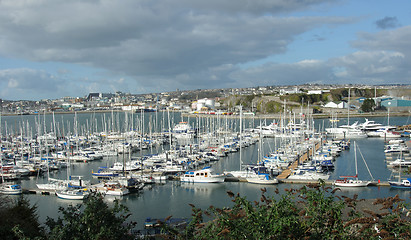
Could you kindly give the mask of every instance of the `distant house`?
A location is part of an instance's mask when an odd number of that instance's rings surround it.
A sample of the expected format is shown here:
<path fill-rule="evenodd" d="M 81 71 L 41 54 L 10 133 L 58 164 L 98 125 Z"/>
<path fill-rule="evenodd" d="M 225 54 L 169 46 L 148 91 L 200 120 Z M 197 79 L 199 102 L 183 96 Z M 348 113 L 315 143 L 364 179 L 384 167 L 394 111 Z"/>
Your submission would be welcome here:
<path fill-rule="evenodd" d="M 205 99 L 200 99 L 192 103 L 192 109 L 198 111 L 206 111 L 211 109 L 214 110 L 215 108 L 215 100 L 213 99 L 203 98 Z"/>
<path fill-rule="evenodd" d="M 293 87 L 295 88 L 281 89 L 280 90 L 280 95 L 293 94 L 301 93 L 301 91 L 297 88 L 299 87 Z"/>
<path fill-rule="evenodd" d="M 338 108 L 338 104 L 337 104 L 333 102 L 330 102 L 326 104 L 323 106 L 326 108 Z"/>
<path fill-rule="evenodd" d="M 88 101 L 97 100 L 105 98 L 111 98 L 115 96 L 114 94 L 108 93 L 89 93 L 88 97 L 87 98 Z"/>
<path fill-rule="evenodd" d="M 339 109 L 348 108 L 348 104 L 346 102 L 342 102 L 338 103 L 339 104 L 332 102 L 327 103 L 325 106 L 324 104 L 324 108 L 337 108 Z"/>
<path fill-rule="evenodd" d="M 308 90 L 307 94 L 310 95 L 315 94 L 319 94 L 328 93 L 331 91 L 329 90 Z"/>

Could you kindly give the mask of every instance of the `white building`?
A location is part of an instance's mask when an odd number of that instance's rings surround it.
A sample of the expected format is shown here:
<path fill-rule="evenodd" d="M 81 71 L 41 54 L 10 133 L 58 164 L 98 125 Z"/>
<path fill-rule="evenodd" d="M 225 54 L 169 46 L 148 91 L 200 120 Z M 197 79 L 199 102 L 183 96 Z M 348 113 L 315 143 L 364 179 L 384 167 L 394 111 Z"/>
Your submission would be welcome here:
<path fill-rule="evenodd" d="M 200 111 L 204 108 L 205 108 L 213 110 L 215 109 L 215 100 L 213 99 L 203 98 L 205 99 L 200 99 L 192 104 L 192 109 L 197 110 L 195 111 Z"/>
<path fill-rule="evenodd" d="M 332 102 L 330 102 L 325 105 L 323 106 L 326 108 L 336 108 L 343 109 L 348 108 L 348 104 L 346 102 L 342 102 L 338 103 L 339 104 Z"/>
<path fill-rule="evenodd" d="M 280 95 L 293 94 L 301 93 L 301 91 L 297 88 L 299 87 L 293 87 L 295 88 L 281 89 L 280 90 Z"/>
<path fill-rule="evenodd" d="M 122 110 L 125 111 L 135 111 L 139 109 L 139 106 L 135 105 L 124 105 L 126 106 L 121 106 Z"/>
<path fill-rule="evenodd" d="M 319 94 L 328 93 L 331 91 L 329 90 L 310 90 L 306 93 L 309 95 L 314 94 Z"/>

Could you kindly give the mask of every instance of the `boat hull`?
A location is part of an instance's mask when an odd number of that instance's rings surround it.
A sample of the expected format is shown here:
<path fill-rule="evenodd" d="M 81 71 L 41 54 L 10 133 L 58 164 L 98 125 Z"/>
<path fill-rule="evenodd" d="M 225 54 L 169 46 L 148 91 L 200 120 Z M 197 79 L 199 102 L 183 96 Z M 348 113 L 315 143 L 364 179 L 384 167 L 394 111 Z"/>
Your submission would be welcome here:
<path fill-rule="evenodd" d="M 247 178 L 247 182 L 249 183 L 256 184 L 267 185 L 271 185 L 278 184 L 278 180 L 276 179 L 268 179 L 270 180 L 255 178 Z"/>
<path fill-rule="evenodd" d="M 65 190 L 61 191 L 56 191 L 56 196 L 57 194 L 58 198 L 70 200 L 82 200 L 89 194 L 84 191 L 80 190 Z"/>
<path fill-rule="evenodd" d="M 400 182 L 396 181 L 395 182 L 393 181 L 389 181 L 390 186 L 394 188 L 407 189 L 411 189 L 411 181 L 408 179 L 406 179 Z"/>
<path fill-rule="evenodd" d="M 22 189 L 20 185 L 4 185 L 0 187 L 0 194 L 11 195 L 18 195 L 22 194 Z"/>
<path fill-rule="evenodd" d="M 367 181 L 356 180 L 344 181 L 338 181 L 338 180 L 333 183 L 335 185 L 333 186 L 344 187 L 365 187 L 369 185 L 371 183 Z"/>
<path fill-rule="evenodd" d="M 220 176 L 216 177 L 181 177 L 180 180 L 181 182 L 196 183 L 221 183 L 225 181 L 225 176 Z"/>

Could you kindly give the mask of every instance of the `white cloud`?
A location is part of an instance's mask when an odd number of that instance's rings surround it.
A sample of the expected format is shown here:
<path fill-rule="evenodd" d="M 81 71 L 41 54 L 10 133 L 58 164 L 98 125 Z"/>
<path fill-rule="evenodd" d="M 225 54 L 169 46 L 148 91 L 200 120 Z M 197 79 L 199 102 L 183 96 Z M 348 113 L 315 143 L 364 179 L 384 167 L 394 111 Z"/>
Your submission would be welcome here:
<path fill-rule="evenodd" d="M 96 1 L 70 1 L 56 0 L 30 1 L 23 4 L 18 1 L 5 0 L 0 2 L 0 51 L 1 55 L 41 62 L 57 62 L 81 64 L 106 70 L 113 73 L 128 76 L 135 79 L 137 85 L 145 85 L 147 77 L 153 81 L 161 81 L 163 86 L 184 89 L 188 86 L 196 88 L 203 86 L 211 87 L 203 81 L 222 79 L 215 87 L 226 86 L 230 83 L 229 79 L 210 72 L 211 69 L 227 65 L 237 65 L 285 52 L 289 43 L 298 35 L 323 24 L 345 24 L 350 20 L 338 17 L 285 17 L 280 14 L 298 11 L 333 1 L 321 0 L 293 1 L 277 0 L 240 0 L 235 2 L 229 1 L 154 0 L 146 1 L 125 0 L 120 2 L 104 0 Z M 175 77 L 176 76 L 190 76 L 190 79 Z M 157 82 L 156 87 L 161 85 Z"/>
<path fill-rule="evenodd" d="M 16 99 L 15 94 L 23 94 L 19 97 L 22 99 L 31 99 L 33 93 L 38 94 L 39 92 L 43 93 L 43 97 L 47 97 L 47 94 L 54 95 L 60 86 L 61 82 L 53 76 L 44 71 L 40 71 L 32 69 L 5 69 L 0 71 L 0 87 L 3 89 L 7 89 L 7 91 L 3 91 L 3 95 L 2 98 Z"/>
<path fill-rule="evenodd" d="M 374 33 L 363 32 L 358 34 L 358 39 L 350 44 L 359 51 L 347 55 L 327 60 L 316 60 L 315 56 L 293 63 L 269 63 L 248 65 L 273 56 L 285 55 L 296 38 L 314 29 L 353 23 L 354 19 L 359 21 L 360 17 L 345 18 L 325 15 L 321 17 L 304 14 L 305 10 L 315 10 L 325 4 L 335 4 L 333 0 L 248 0 L 228 1 L 214 0 L 204 1 L 182 0 L 126 0 L 120 1 L 102 0 L 90 1 L 74 0 L 70 1 L 56 0 L 22 1 L 4 0 L 0 2 L 0 56 L 42 63 L 57 62 L 81 65 L 99 70 L 80 77 L 73 69 L 58 68 L 56 76 L 45 71 L 30 69 L 0 70 L 0 85 L 22 95 L 30 90 L 33 96 L 52 94 L 56 97 L 73 94 L 83 95 L 92 90 L 96 91 L 161 92 L 166 90 L 208 88 L 218 88 L 315 82 L 335 83 L 377 80 L 389 83 L 406 83 L 409 78 L 411 47 L 411 25 Z M 395 16 L 379 21 L 380 26 L 398 26 Z M 315 36 L 326 46 L 328 40 L 323 37 Z M 3 99 L 11 95 L 2 95 Z M 298 13 L 293 16 L 289 13 Z"/>

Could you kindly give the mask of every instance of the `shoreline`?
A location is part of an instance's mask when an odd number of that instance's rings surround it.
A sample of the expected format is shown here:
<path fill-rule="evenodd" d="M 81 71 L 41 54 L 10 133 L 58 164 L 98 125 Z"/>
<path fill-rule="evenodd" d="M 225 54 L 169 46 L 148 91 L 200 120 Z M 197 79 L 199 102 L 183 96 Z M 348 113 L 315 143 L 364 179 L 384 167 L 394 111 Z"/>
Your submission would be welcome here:
<path fill-rule="evenodd" d="M 182 116 L 187 117 L 192 117 L 194 118 L 199 117 L 224 118 L 240 118 L 240 115 L 236 114 L 230 115 L 226 115 L 204 114 L 198 114 L 186 113 L 182 112 Z M 243 115 L 242 118 L 247 119 L 257 118 L 258 119 L 279 119 L 284 116 L 282 115 L 284 114 L 260 114 L 256 115 Z M 349 113 L 350 117 L 387 117 L 387 112 L 375 112 L 373 113 Z M 317 119 L 326 118 L 331 118 L 333 114 L 329 113 L 329 114 L 324 113 L 321 113 L 317 114 L 310 114 L 313 118 Z M 407 112 L 393 112 L 395 113 L 390 113 L 390 117 L 401 117 L 410 116 L 411 114 L 411 113 Z M 338 113 L 338 118 L 346 118 L 348 117 L 348 113 Z"/>
<path fill-rule="evenodd" d="M 20 113 L 1 113 L 1 116 L 26 116 L 44 114 L 48 115 L 53 114 L 81 114 L 99 113 L 122 112 L 130 112 L 132 111 L 118 110 L 89 110 L 85 111 L 69 111 L 65 112 L 27 113 L 22 114 Z M 240 118 L 239 114 L 224 115 L 220 114 L 200 114 L 188 113 L 184 111 L 178 110 L 167 110 L 173 112 L 181 112 L 181 115 L 185 117 L 200 117 L 222 118 L 220 117 L 229 118 Z M 284 115 L 281 113 L 274 114 L 255 114 L 257 115 L 244 114 L 241 118 L 250 119 L 254 118 L 261 119 L 265 118 L 270 119 L 275 119 L 280 118 Z M 357 113 L 350 112 L 350 117 L 387 117 L 388 113 L 386 112 Z M 331 118 L 333 113 L 326 113 L 308 114 L 316 119 L 321 118 Z M 390 112 L 390 116 L 410 116 L 411 114 L 410 112 Z M 347 118 L 349 113 L 341 112 L 337 112 L 338 118 Z M 158 112 L 168 111 L 166 110 L 160 110 Z M 141 112 L 136 112 L 134 113 L 138 114 Z"/>

